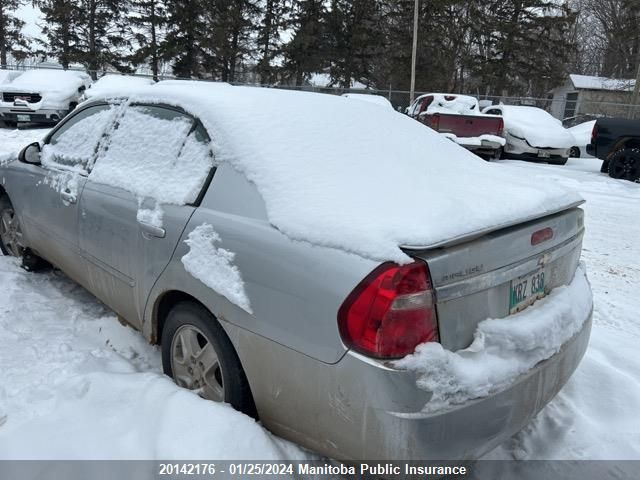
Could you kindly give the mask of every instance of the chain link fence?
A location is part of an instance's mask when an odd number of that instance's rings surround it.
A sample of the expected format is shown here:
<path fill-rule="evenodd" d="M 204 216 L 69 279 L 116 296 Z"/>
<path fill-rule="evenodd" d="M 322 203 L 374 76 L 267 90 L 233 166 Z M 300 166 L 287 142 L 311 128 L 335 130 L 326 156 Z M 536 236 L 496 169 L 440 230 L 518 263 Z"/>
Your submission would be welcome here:
<path fill-rule="evenodd" d="M 481 108 L 497 104 L 531 106 L 544 109 L 560 120 L 564 120 L 567 126 L 602 117 L 617 117 L 631 119 L 640 119 L 640 105 L 602 100 L 595 100 L 586 95 L 571 93 L 565 95 L 542 98 L 523 96 L 490 96 L 471 93 L 463 93 L 475 97 L 479 100 Z M 367 94 L 378 95 L 388 99 L 396 110 L 404 112 L 410 103 L 410 92 L 406 90 L 361 88 L 345 88 L 333 86 L 322 86 L 307 84 L 298 86 L 282 84 L 265 85 L 260 83 L 242 82 L 228 82 L 234 85 L 295 90 L 340 95 L 347 93 Z M 10 70 L 49 69 L 60 69 L 55 64 L 39 63 L 8 64 L 1 68 Z M 75 66 L 68 69 L 94 73 L 97 78 L 107 73 L 118 74 L 118 72 L 111 72 L 99 71 L 91 72 L 80 66 Z M 174 79 L 181 79 L 170 73 L 167 67 L 158 76 L 159 80 Z M 434 92 L 428 91 L 415 91 L 415 98 L 421 95 Z M 134 75 L 149 78 L 153 75 L 146 73 Z"/>

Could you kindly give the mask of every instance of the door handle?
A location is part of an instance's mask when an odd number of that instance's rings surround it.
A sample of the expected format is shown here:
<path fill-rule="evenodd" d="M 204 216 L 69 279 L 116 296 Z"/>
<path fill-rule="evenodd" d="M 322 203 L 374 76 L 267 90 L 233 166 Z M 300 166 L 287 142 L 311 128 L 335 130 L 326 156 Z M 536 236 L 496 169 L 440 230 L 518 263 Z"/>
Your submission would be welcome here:
<path fill-rule="evenodd" d="M 139 224 L 143 234 L 147 238 L 153 237 L 160 238 L 164 238 L 166 235 L 166 231 L 164 228 L 155 226 L 145 222 L 139 221 Z"/>
<path fill-rule="evenodd" d="M 71 204 L 75 204 L 77 200 L 77 197 L 73 193 L 64 191 L 60 193 L 60 194 L 63 201 Z"/>

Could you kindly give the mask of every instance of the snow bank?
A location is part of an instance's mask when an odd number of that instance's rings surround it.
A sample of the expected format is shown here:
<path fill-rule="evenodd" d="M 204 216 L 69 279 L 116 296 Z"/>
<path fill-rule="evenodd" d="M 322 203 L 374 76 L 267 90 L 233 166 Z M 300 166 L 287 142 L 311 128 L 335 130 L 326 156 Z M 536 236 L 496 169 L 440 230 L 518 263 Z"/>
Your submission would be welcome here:
<path fill-rule="evenodd" d="M 138 88 L 143 86 L 147 86 L 155 83 L 152 78 L 146 77 L 109 74 L 108 74 L 95 81 L 85 93 L 86 98 L 90 99 L 96 96 L 109 96 L 116 97 L 130 94 Z"/>
<path fill-rule="evenodd" d="M 423 114 L 444 113 L 451 113 L 467 115 L 472 115 L 479 114 L 480 109 L 477 99 L 473 97 L 462 95 L 438 94 L 428 94 L 434 97 L 433 100 Z"/>
<path fill-rule="evenodd" d="M 540 108 L 524 106 L 509 106 L 501 105 L 500 107 L 503 113 L 503 118 L 505 126 L 505 130 L 516 137 L 525 138 L 532 147 L 547 148 L 569 148 L 573 146 L 575 141 L 573 135 L 564 128 L 560 122 L 548 113 Z"/>
<path fill-rule="evenodd" d="M 379 95 L 359 94 L 347 93 L 342 95 L 343 97 L 351 99 L 370 103 L 389 109 L 394 110 L 392 104 L 386 98 Z"/>
<path fill-rule="evenodd" d="M 201 119 L 212 139 L 216 162 L 228 162 L 255 184 L 264 199 L 270 222 L 290 238 L 341 249 L 377 260 L 409 261 L 398 245 L 430 245 L 464 235 L 556 211 L 581 200 L 576 193 L 549 183 L 535 183 L 487 163 L 412 119 L 383 109 L 371 116 L 371 106 L 358 102 L 349 102 L 338 96 L 260 88 L 220 86 L 197 82 L 175 85 L 160 83 L 137 92 L 132 101 L 162 102 L 180 106 Z M 128 166 L 121 174 L 124 183 L 138 177 L 134 167 Z M 137 139 L 130 148 L 144 149 L 144 140 Z"/>
<path fill-rule="evenodd" d="M 447 351 L 438 343 L 426 343 L 417 347 L 414 353 L 394 363 L 396 367 L 415 371 L 419 374 L 417 386 L 434 394 L 422 411 L 429 412 L 442 411 L 474 399 L 482 398 L 507 387 L 541 361 L 549 358 L 559 351 L 563 344 L 579 331 L 592 308 L 592 295 L 584 266 L 580 264 L 570 285 L 554 289 L 548 296 L 536 302 L 535 307 L 501 319 L 487 319 L 479 324 L 474 336 L 474 341 L 468 348 L 455 352 Z"/>
<path fill-rule="evenodd" d="M 14 258 L 0 256 L 0 445 L 0 459 L 150 459 L 254 459 L 258 460 L 303 459 L 307 456 L 297 447 L 272 435 L 252 419 L 223 404 L 203 400 L 194 393 L 180 388 L 162 374 L 159 348 L 148 344 L 141 334 L 118 323 L 114 314 L 83 289 L 56 271 L 31 274 L 21 269 Z"/>
<path fill-rule="evenodd" d="M 195 228 L 188 236 L 186 242 L 190 248 L 189 252 L 181 259 L 186 271 L 219 294 L 248 312 L 252 313 L 249 300 L 246 294 L 240 272 L 233 262 L 236 254 L 214 245 L 222 240 L 210 224 L 204 224 Z"/>

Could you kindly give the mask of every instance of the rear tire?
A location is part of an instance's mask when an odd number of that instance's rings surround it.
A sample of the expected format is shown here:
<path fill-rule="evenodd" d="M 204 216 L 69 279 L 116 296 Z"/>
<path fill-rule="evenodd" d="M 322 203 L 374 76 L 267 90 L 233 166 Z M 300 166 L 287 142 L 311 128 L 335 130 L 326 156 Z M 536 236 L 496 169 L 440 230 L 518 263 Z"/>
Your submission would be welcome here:
<path fill-rule="evenodd" d="M 608 173 L 611 178 L 628 180 L 635 182 L 640 182 L 640 148 L 632 147 L 628 147 L 619 150 L 612 155 L 608 163 Z"/>
<path fill-rule="evenodd" d="M 237 354 L 227 335 L 214 316 L 200 304 L 188 301 L 178 303 L 172 308 L 167 317 L 162 332 L 161 346 L 164 373 L 172 378 L 178 385 L 191 390 L 197 390 L 201 397 L 215 401 L 227 402 L 234 408 L 256 419 L 257 412 L 249 384 Z"/>
<path fill-rule="evenodd" d="M 602 173 L 607 173 L 608 175 L 609 161 L 610 160 L 604 160 L 601 166 L 600 171 Z"/>
<path fill-rule="evenodd" d="M 581 156 L 579 147 L 575 146 L 571 148 L 569 156 L 571 158 L 580 158 Z"/>

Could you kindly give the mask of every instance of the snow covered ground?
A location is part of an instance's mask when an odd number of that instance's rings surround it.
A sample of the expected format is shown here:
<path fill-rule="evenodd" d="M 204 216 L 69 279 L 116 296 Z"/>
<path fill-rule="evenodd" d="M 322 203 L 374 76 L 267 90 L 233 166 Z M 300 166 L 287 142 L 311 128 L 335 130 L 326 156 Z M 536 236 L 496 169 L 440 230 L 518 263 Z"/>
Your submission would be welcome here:
<path fill-rule="evenodd" d="M 176 386 L 162 375 L 159 349 L 147 345 L 140 334 L 119 324 L 114 314 L 59 272 L 30 274 L 20 269 L 14 259 L 0 256 L 0 458 L 128 458 L 303 459 L 310 454 L 268 433 L 256 422 L 224 405 L 207 402 Z M 500 162 L 504 168 L 517 172 L 534 185 L 552 182 L 575 188 L 586 198 L 586 234 L 583 253 L 594 293 L 595 310 L 593 331 L 589 349 L 575 376 L 526 429 L 486 456 L 491 459 L 640 459 L 640 419 L 636 412 L 640 401 L 640 326 L 638 293 L 640 280 L 640 185 L 610 179 L 599 171 L 600 162 L 593 159 L 571 159 L 565 167 L 510 161 Z M 44 136 L 45 130 L 0 130 L 0 157 Z"/>

